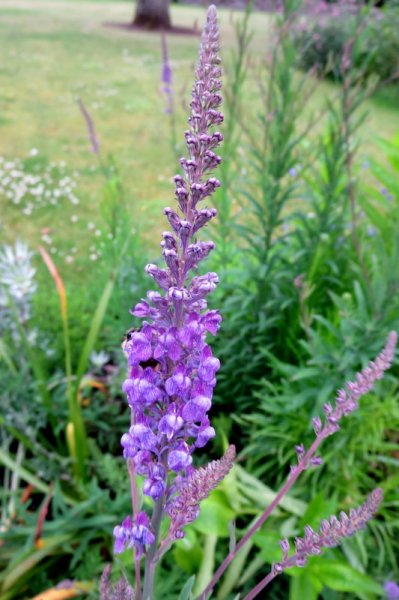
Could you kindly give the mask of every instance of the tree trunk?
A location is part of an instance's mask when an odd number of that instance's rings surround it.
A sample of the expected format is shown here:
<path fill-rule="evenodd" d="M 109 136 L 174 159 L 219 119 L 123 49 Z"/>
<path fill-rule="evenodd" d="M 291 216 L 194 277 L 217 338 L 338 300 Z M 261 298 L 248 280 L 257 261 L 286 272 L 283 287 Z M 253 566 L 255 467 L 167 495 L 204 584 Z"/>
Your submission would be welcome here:
<path fill-rule="evenodd" d="M 133 25 L 144 27 L 150 29 L 168 29 L 171 27 L 171 23 L 169 11 L 170 0 L 137 0 L 136 10 L 133 22 Z"/>

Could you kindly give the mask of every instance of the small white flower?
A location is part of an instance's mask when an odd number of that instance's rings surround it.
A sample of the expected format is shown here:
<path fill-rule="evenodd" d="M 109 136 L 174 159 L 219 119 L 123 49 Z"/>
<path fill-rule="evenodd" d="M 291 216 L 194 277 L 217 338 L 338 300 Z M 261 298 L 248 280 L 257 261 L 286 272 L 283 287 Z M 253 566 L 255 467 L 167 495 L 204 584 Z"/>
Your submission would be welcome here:
<path fill-rule="evenodd" d="M 94 350 L 90 355 L 90 361 L 93 367 L 100 370 L 110 359 L 110 355 L 103 351 L 95 352 Z"/>
<path fill-rule="evenodd" d="M 52 242 L 52 238 L 47 234 L 43 234 L 41 237 L 41 239 L 44 243 L 49 244 L 53 243 Z"/>

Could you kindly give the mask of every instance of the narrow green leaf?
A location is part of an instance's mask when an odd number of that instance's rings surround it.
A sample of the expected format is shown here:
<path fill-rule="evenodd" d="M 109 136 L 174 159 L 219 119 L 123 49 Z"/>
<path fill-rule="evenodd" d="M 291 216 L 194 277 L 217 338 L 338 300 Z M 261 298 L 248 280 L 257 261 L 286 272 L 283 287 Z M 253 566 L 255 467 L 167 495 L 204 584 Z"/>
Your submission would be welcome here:
<path fill-rule="evenodd" d="M 46 542 L 45 546 L 39 550 L 32 550 L 27 557 L 11 568 L 5 571 L 3 581 L 2 590 L 6 591 L 38 563 L 47 556 L 56 552 L 58 548 L 70 538 L 69 534 L 45 540 Z"/>
<path fill-rule="evenodd" d="M 91 323 L 89 331 L 87 336 L 80 356 L 76 375 L 77 375 L 76 389 L 78 389 L 81 379 L 87 368 L 88 361 L 97 339 L 108 305 L 115 283 L 115 275 L 113 272 L 105 286 L 99 301 Z"/>
<path fill-rule="evenodd" d="M 195 581 L 195 575 L 192 575 L 187 581 L 181 591 L 178 600 L 191 600 L 192 596 L 192 591 Z"/>
<path fill-rule="evenodd" d="M 0 338 L 0 358 L 2 358 L 13 375 L 17 375 L 17 370 L 11 358 L 11 356 L 7 346 L 2 338 Z"/>
<path fill-rule="evenodd" d="M 0 463 L 7 467 L 14 472 L 18 474 L 21 479 L 34 486 L 38 490 L 46 494 L 50 493 L 50 489 L 48 485 L 34 475 L 29 471 L 23 467 L 17 464 L 15 460 L 7 453 L 0 448 Z M 75 505 L 76 501 L 72 498 L 64 494 L 63 496 L 66 502 L 71 505 Z"/>
<path fill-rule="evenodd" d="M 221 537 L 229 537 L 229 524 L 236 516 L 234 512 L 231 508 L 224 493 L 219 490 L 216 490 L 205 500 L 201 504 L 200 513 L 193 525 L 194 528 L 205 535 L 209 534 Z"/>
<path fill-rule="evenodd" d="M 197 577 L 195 586 L 194 595 L 196 596 L 202 592 L 211 579 L 214 570 L 215 556 L 215 551 L 218 538 L 217 535 L 212 534 L 210 535 L 206 535 L 205 538 L 203 557 Z"/>
<path fill-rule="evenodd" d="M 346 563 L 335 560 L 329 560 L 324 558 L 321 560 L 315 561 L 311 568 L 313 573 L 327 586 L 336 591 L 343 592 L 351 592 L 359 595 L 362 594 L 366 597 L 372 598 L 376 595 L 382 595 L 383 592 L 382 587 L 369 576 L 358 571 Z"/>
<path fill-rule="evenodd" d="M 43 493 L 48 494 L 50 490 L 49 486 L 43 482 L 29 471 L 23 467 L 17 464 L 15 460 L 7 453 L 0 448 L 0 461 L 3 465 L 7 467 L 15 473 L 19 475 L 19 477 L 36 488 Z"/>
<path fill-rule="evenodd" d="M 236 465 L 237 472 L 239 481 L 242 485 L 242 492 L 248 497 L 253 499 L 257 505 L 266 506 L 270 504 L 276 497 L 277 493 L 267 486 L 266 486 L 256 478 L 248 473 L 240 466 Z M 281 499 L 279 505 L 280 507 L 298 516 L 302 516 L 308 506 L 303 501 L 287 496 Z"/>
<path fill-rule="evenodd" d="M 291 578 L 290 585 L 289 600 L 318 600 L 319 594 L 323 587 L 323 585 L 319 579 L 307 569 L 303 571 L 297 576 Z"/>

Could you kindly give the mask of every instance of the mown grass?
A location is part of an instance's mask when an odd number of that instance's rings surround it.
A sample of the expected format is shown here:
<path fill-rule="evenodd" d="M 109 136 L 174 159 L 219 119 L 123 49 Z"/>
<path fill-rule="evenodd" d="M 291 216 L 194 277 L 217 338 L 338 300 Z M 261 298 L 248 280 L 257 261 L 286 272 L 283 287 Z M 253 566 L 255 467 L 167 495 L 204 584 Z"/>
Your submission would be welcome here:
<path fill-rule="evenodd" d="M 8 158 L 23 157 L 34 147 L 48 160 L 65 161 L 71 172 L 79 172 L 78 194 L 81 205 L 45 209 L 29 217 L 21 216 L 21 211 L 0 196 L 2 236 L 9 241 L 19 235 L 36 246 L 43 228 L 51 228 L 55 246 L 67 254 L 70 246 L 78 244 L 82 262 L 86 263 L 92 234 L 87 228 L 87 222 L 99 220 L 102 180 L 96 160 L 90 150 L 84 123 L 76 102 L 80 96 L 94 118 L 104 154 L 112 153 L 120 169 L 131 211 L 149 243 L 155 245 L 164 223 L 157 217 L 163 207 L 172 201 L 171 177 L 176 169 L 175 158 L 170 144 L 168 119 L 163 110 L 163 100 L 160 90 L 161 55 L 159 34 L 128 31 L 103 24 L 130 22 L 134 6 L 126 2 L 82 2 L 58 0 L 3 0 L 0 11 L 0 155 Z M 185 130 L 185 112 L 180 105 L 188 100 L 199 38 L 193 36 L 169 35 L 168 41 L 175 82 L 178 132 Z M 399 113 L 391 104 L 372 100 L 368 106 L 370 116 L 363 129 L 365 151 L 375 152 L 374 139 L 378 134 L 387 137 L 399 127 Z M 255 33 L 252 46 L 256 57 L 260 58 L 265 54 L 270 38 L 271 15 L 257 14 L 251 18 Z M 202 25 L 204 8 L 172 6 L 173 23 L 184 26 Z M 226 59 L 234 43 L 233 21 L 240 13 L 220 9 L 223 54 Z M 254 115 L 259 108 L 256 78 L 251 74 L 246 92 L 245 105 L 249 115 Z M 324 95 L 332 95 L 336 92 L 331 84 L 323 84 L 309 102 L 309 112 L 320 106 Z M 74 225 L 70 219 L 73 213 L 80 217 Z M 77 268 L 65 266 L 66 270 Z"/>

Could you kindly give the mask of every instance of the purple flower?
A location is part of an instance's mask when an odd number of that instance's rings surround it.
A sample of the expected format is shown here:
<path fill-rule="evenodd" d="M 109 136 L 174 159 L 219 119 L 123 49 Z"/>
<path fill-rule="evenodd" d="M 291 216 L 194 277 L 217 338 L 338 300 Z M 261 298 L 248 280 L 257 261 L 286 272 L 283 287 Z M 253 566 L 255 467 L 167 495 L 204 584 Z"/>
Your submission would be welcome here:
<path fill-rule="evenodd" d="M 384 590 L 386 594 L 387 600 L 399 600 L 399 587 L 396 583 L 392 581 L 388 581 L 384 586 Z"/>
<path fill-rule="evenodd" d="M 393 199 L 393 196 L 385 187 L 381 187 L 380 190 L 381 194 L 385 196 L 385 197 L 390 203 Z"/>
<path fill-rule="evenodd" d="M 183 350 L 177 338 L 178 333 L 178 329 L 176 327 L 172 327 L 164 333 L 159 336 L 159 341 L 154 351 L 154 358 L 157 359 L 164 357 L 170 358 L 171 360 L 175 361 L 179 360 L 182 356 Z"/>
<path fill-rule="evenodd" d="M 169 441 L 173 437 L 175 433 L 179 431 L 184 425 L 184 421 L 182 417 L 173 412 L 171 412 L 160 419 L 158 428 L 160 432 L 166 435 Z"/>
<path fill-rule="evenodd" d="M 340 427 L 339 423 L 343 416 L 347 416 L 358 408 L 358 402 L 361 397 L 370 391 L 374 387 L 375 383 L 383 377 L 385 371 L 391 367 L 394 357 L 397 340 L 397 333 L 393 331 L 389 334 L 387 342 L 382 352 L 361 371 L 356 376 L 354 381 L 347 382 L 346 387 L 338 391 L 334 408 L 330 403 L 326 403 L 323 408 L 325 415 L 325 422 L 324 427 L 319 417 L 313 418 L 313 427 L 317 436 L 326 437 L 338 431 Z"/>
<path fill-rule="evenodd" d="M 162 68 L 161 75 L 162 91 L 165 96 L 166 102 L 165 113 L 173 113 L 173 84 L 172 69 L 169 60 L 167 43 L 165 34 L 163 32 L 161 37 L 162 53 Z"/>
<path fill-rule="evenodd" d="M 214 428 L 209 425 L 209 421 L 205 425 L 201 426 L 198 432 L 196 443 L 196 447 L 200 448 L 206 445 L 210 439 L 212 439 L 216 434 Z"/>
<path fill-rule="evenodd" d="M 150 523 L 148 517 L 143 511 L 137 514 L 134 523 L 129 515 L 123 520 L 122 524 L 114 528 L 114 539 L 115 537 L 114 550 L 115 553 L 120 553 L 127 549 L 135 547 L 135 548 L 139 557 L 144 553 L 144 547 L 153 543 L 155 538 L 150 528 Z"/>
<path fill-rule="evenodd" d="M 127 396 L 130 406 L 139 405 L 151 405 L 162 400 L 162 390 L 159 385 L 159 377 L 155 371 L 150 367 L 144 369 L 141 367 L 136 367 L 131 370 L 130 377 L 124 382 L 122 390 L 127 394 Z"/>
<path fill-rule="evenodd" d="M 129 434 L 138 447 L 143 450 L 155 451 L 157 446 L 158 440 L 157 436 L 154 434 L 149 426 L 142 423 L 138 423 L 130 427 Z"/>
<path fill-rule="evenodd" d="M 219 281 L 216 273 L 210 272 L 198 276 L 197 267 L 214 250 L 213 242 L 199 240 L 200 230 L 218 214 L 215 209 L 200 205 L 204 200 L 208 200 L 221 184 L 212 174 L 221 160 L 216 151 L 223 138 L 221 133 L 211 128 L 224 120 L 219 108 L 221 103 L 220 60 L 218 56 L 219 38 L 215 6 L 208 9 L 207 22 L 203 35 L 192 94 L 189 128 L 186 132 L 187 156 L 179 160 L 183 172 L 174 177 L 177 209 L 165 208 L 165 214 L 171 230 L 163 232 L 161 244 L 164 265 L 147 264 L 146 272 L 159 287 L 159 291 L 149 291 L 146 298 L 137 303 L 131 314 L 144 320 L 141 328 L 131 333 L 124 347 L 130 369 L 123 385 L 131 411 L 131 428 L 121 438 L 124 456 L 136 473 L 144 476 L 143 493 L 151 497 L 165 510 L 166 504 L 176 491 L 177 480 L 180 487 L 192 471 L 192 452 L 203 446 L 216 435 L 208 417 L 220 362 L 213 354 L 206 340 L 208 333 L 216 335 L 222 319 L 216 310 L 208 310 L 206 298 L 215 288 Z M 116 552 L 133 544 L 140 555 L 153 537 L 147 522 L 141 517 L 133 526 L 128 520 L 115 529 Z M 166 41 L 163 37 L 163 63 L 162 80 L 165 92 L 171 98 L 171 71 L 167 54 Z"/>
<path fill-rule="evenodd" d="M 217 358 L 213 357 L 211 348 L 209 346 L 205 346 L 202 352 L 198 372 L 200 379 L 206 382 L 213 382 L 215 375 L 216 371 L 220 369 L 220 362 Z"/>
<path fill-rule="evenodd" d="M 114 539 L 115 537 L 114 546 L 114 553 L 120 553 L 124 551 L 127 543 L 131 543 L 130 542 L 132 531 L 132 521 L 130 516 L 127 516 L 122 522 L 122 524 L 114 528 Z"/>
<path fill-rule="evenodd" d="M 187 370 L 183 364 L 179 364 L 176 368 L 173 376 L 165 380 L 165 389 L 169 396 L 178 396 L 182 398 L 186 397 L 191 385 L 191 381 Z"/>
<path fill-rule="evenodd" d="M 184 442 L 180 442 L 180 443 L 173 447 L 173 449 L 169 452 L 168 457 L 168 464 L 169 468 L 173 471 L 178 472 L 190 466 L 192 462 L 192 459 L 188 445 Z"/>
<path fill-rule="evenodd" d="M 148 474 L 148 478 L 144 481 L 143 486 L 143 493 L 151 497 L 155 500 L 159 498 L 165 493 L 166 487 L 166 474 L 165 470 L 163 466 L 152 462 L 149 466 L 147 470 Z"/>
<path fill-rule="evenodd" d="M 182 411 L 182 417 L 187 421 L 202 421 L 207 413 L 211 406 L 211 399 L 206 396 L 200 395 L 194 397 L 188 402 L 187 402 Z"/>
<path fill-rule="evenodd" d="M 126 344 L 124 350 L 128 354 L 130 366 L 138 365 L 140 362 L 149 360 L 152 355 L 152 350 L 150 338 L 150 332 L 147 333 L 147 335 L 143 332 L 135 332 L 130 339 Z"/>

